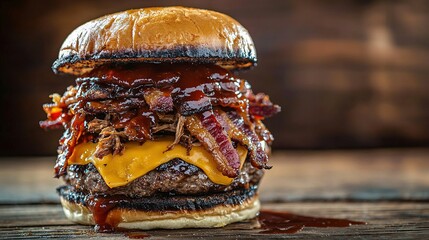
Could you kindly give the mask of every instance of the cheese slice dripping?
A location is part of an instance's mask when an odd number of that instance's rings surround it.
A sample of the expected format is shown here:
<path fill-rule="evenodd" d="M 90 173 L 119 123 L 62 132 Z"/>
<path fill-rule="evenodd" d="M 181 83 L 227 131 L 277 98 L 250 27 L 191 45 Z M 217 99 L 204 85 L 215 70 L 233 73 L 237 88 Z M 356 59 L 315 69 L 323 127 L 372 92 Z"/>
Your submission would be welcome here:
<path fill-rule="evenodd" d="M 125 148 L 122 154 L 110 155 L 105 156 L 101 159 L 94 156 L 97 143 L 82 143 L 76 146 L 73 153 L 68 160 L 68 164 L 83 165 L 91 163 L 95 166 L 107 185 L 111 188 L 122 186 L 144 175 L 158 166 L 175 158 L 179 158 L 188 163 L 199 167 L 208 177 L 213 183 L 224 185 L 228 185 L 232 183 L 233 179 L 223 175 L 216 167 L 217 166 L 211 154 L 201 146 L 193 146 L 188 156 L 186 148 L 180 145 L 176 145 L 172 150 L 165 151 L 172 142 L 172 140 L 163 140 L 147 141 L 141 145 L 135 142 L 129 142 L 124 144 Z M 240 145 L 237 148 L 241 163 L 240 170 L 247 156 L 247 149 Z"/>

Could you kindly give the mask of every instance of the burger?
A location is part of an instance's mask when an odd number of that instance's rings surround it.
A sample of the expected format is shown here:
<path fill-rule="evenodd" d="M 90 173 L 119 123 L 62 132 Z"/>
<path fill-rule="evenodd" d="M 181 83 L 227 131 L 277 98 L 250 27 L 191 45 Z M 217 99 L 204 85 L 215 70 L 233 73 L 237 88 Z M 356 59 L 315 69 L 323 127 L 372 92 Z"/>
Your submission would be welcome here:
<path fill-rule="evenodd" d="M 75 84 L 67 88 L 63 95 L 51 94 L 52 102 L 43 106 L 48 119 L 39 123 L 43 129 L 65 128 L 59 143 L 58 155 L 54 169 L 55 177 L 64 179 L 65 185 L 57 188 L 66 218 L 76 223 L 94 225 L 96 231 L 105 232 L 117 229 L 198 228 L 221 227 L 233 222 L 254 218 L 260 209 L 257 189 L 265 169 L 269 169 L 268 158 L 273 137 L 261 121 L 279 112 L 280 107 L 271 103 L 268 96 L 262 93 L 254 94 L 249 83 L 245 80 L 237 77 L 238 72 L 255 66 L 257 61 L 254 45 L 248 31 L 234 19 L 221 13 L 207 10 L 179 7 L 166 7 L 129 10 L 104 16 L 88 22 L 77 28 L 66 38 L 52 67 L 55 73 L 76 76 Z"/>

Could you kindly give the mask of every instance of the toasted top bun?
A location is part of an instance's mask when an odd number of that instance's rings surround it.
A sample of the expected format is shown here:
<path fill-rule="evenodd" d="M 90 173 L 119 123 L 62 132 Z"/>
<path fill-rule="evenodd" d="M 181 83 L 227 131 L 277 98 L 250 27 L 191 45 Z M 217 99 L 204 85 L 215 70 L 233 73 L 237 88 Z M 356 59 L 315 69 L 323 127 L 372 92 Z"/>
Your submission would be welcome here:
<path fill-rule="evenodd" d="M 212 11 L 192 8 L 178 7 L 167 7 L 163 8 L 150 8 L 129 10 L 104 16 L 86 23 L 74 30 L 66 39 L 61 47 L 58 58 L 51 67 L 55 73 L 65 73 L 79 76 L 91 70 L 96 66 L 108 63 L 119 62 L 183 62 L 214 63 L 231 70 L 236 70 L 248 68 L 256 64 L 257 59 L 253 42 L 247 30 L 234 19 L 226 15 Z"/>

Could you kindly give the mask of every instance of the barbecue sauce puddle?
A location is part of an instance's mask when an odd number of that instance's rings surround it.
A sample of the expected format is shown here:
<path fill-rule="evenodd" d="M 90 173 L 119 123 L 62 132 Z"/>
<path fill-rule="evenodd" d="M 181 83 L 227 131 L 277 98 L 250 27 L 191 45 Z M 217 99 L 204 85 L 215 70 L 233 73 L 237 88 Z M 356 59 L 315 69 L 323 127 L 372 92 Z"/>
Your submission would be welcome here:
<path fill-rule="evenodd" d="M 326 228 L 331 227 L 349 227 L 353 225 L 358 225 L 367 224 L 364 222 L 354 221 L 346 219 L 327 218 L 315 217 L 299 215 L 287 212 L 283 212 L 268 210 L 261 210 L 259 215 L 257 218 L 261 226 L 261 231 L 258 233 L 267 234 L 293 234 L 298 232 L 302 230 L 306 227 Z"/>
<path fill-rule="evenodd" d="M 129 238 L 132 239 L 140 239 L 149 238 L 152 236 L 148 234 L 143 232 L 126 232 L 125 231 L 124 236 Z"/>
<path fill-rule="evenodd" d="M 259 223 L 260 234 L 294 234 L 299 232 L 306 227 L 324 228 L 333 227 L 349 227 L 353 225 L 361 225 L 366 224 L 366 222 L 354 221 L 346 219 L 328 218 L 316 217 L 299 215 L 288 212 L 284 212 L 269 210 L 261 210 L 258 216 L 255 220 Z M 96 223 L 94 230 L 97 232 L 113 232 L 115 231 L 124 233 L 124 236 L 133 239 L 141 239 L 150 237 L 152 236 L 144 232 L 117 228 L 117 226 L 120 220 L 116 214 L 109 214 L 119 203 L 128 200 L 120 199 L 109 199 L 98 197 L 90 200 L 89 205 L 93 213 L 94 219 Z"/>

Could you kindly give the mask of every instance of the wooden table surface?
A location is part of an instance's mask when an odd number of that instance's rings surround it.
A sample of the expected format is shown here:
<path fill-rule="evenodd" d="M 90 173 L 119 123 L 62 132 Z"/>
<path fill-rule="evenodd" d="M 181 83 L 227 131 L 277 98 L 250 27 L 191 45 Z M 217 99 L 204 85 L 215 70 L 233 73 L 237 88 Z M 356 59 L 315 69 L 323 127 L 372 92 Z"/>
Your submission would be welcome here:
<path fill-rule="evenodd" d="M 203 239 L 238 239 L 293 238 L 316 239 L 328 237 L 343 239 L 367 238 L 380 239 L 429 239 L 429 149 L 384 149 L 378 150 L 312 151 L 278 151 L 273 153 L 271 163 L 274 167 L 265 176 L 260 188 L 260 195 L 263 209 L 271 209 L 291 212 L 295 214 L 319 217 L 346 218 L 352 220 L 368 222 L 366 225 L 358 225 L 345 228 L 305 228 L 296 234 L 274 235 L 260 234 L 258 229 L 253 229 L 254 221 L 233 224 L 223 228 L 213 229 L 156 230 L 144 232 L 150 235 L 150 239 L 188 239 L 192 238 Z M 0 159 L 0 238 L 82 238 L 126 238 L 125 233 L 105 234 L 94 233 L 91 227 L 73 224 L 65 218 L 54 189 L 61 184 L 60 180 L 52 178 L 52 167 L 56 157 L 20 157 Z"/>

